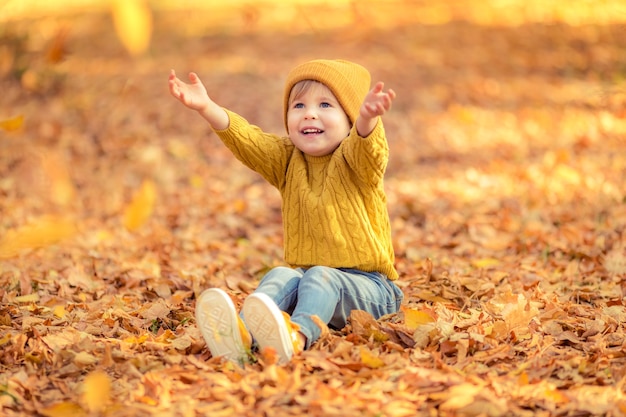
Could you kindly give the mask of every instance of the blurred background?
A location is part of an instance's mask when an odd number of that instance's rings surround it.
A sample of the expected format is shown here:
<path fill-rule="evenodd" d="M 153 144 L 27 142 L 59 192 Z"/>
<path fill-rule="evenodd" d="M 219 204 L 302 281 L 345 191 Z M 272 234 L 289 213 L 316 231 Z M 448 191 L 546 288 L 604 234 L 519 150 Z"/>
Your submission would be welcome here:
<path fill-rule="evenodd" d="M 437 245 L 468 219 L 491 223 L 505 211 L 523 219 L 540 219 L 546 226 L 572 217 L 574 206 L 578 217 L 622 216 L 625 190 L 626 78 L 626 6 L 622 0 L 482 0 L 363 0 L 221 1 L 121 0 L 3 0 L 0 9 L 0 230 L 10 230 L 43 215 L 72 215 L 85 229 L 98 231 L 87 244 L 99 244 L 122 227 L 124 213 L 135 195 L 143 206 L 153 207 L 133 226 L 149 235 L 157 230 L 176 230 L 177 239 L 205 234 L 199 248 L 217 238 L 250 237 L 253 232 L 280 236 L 280 202 L 277 194 L 229 155 L 204 122 L 169 96 L 166 79 L 171 68 L 184 78 L 189 71 L 197 71 L 215 100 L 268 131 L 282 134 L 282 87 L 287 72 L 298 63 L 313 58 L 343 58 L 359 62 L 399 94 L 392 111 L 384 118 L 391 150 L 387 184 L 395 231 L 402 231 L 395 242 L 401 258 L 430 239 Z M 432 238 L 434 231 L 443 231 L 446 237 Z M 412 258 L 428 254 L 420 249 Z"/>

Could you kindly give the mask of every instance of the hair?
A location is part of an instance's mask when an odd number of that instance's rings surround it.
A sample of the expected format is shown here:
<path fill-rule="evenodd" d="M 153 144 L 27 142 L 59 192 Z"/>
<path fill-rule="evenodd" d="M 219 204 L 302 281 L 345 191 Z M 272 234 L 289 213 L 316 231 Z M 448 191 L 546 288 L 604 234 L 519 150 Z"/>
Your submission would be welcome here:
<path fill-rule="evenodd" d="M 304 94 L 309 91 L 314 84 L 323 84 L 317 81 L 313 80 L 303 80 L 296 83 L 292 88 L 289 97 L 288 103 L 290 105 Z"/>

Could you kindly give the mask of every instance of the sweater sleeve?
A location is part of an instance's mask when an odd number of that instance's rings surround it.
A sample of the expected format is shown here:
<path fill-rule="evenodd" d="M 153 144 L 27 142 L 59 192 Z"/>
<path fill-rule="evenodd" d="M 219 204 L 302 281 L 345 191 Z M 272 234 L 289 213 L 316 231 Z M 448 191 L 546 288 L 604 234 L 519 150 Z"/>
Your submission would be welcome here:
<path fill-rule="evenodd" d="M 382 121 L 379 119 L 373 131 L 365 138 L 359 136 L 355 127 L 352 128 L 349 136 L 342 143 L 344 157 L 348 165 L 361 181 L 371 184 L 379 183 L 383 179 L 387 165 L 389 156 L 389 150 Z"/>
<path fill-rule="evenodd" d="M 234 155 L 239 160 L 245 165 L 258 173 L 271 184 L 280 190 L 283 186 L 289 157 L 295 147 L 288 138 L 264 132 L 258 127 L 251 124 L 241 116 L 226 109 L 230 122 L 228 128 L 223 130 L 216 130 L 215 132 Z"/>

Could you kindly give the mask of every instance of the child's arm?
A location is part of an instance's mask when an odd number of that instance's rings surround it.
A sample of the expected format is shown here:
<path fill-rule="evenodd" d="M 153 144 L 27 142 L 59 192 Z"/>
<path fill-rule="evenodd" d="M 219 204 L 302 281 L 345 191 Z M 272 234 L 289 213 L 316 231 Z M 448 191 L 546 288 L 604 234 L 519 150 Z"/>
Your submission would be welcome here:
<path fill-rule="evenodd" d="M 174 70 L 171 70 L 169 78 L 169 89 L 171 94 L 189 108 L 195 110 L 204 118 L 208 121 L 214 130 L 223 130 L 229 127 L 229 117 L 225 110 L 214 102 L 209 96 L 205 87 L 197 75 L 193 72 L 189 74 L 190 85 L 177 78 Z"/>
<path fill-rule="evenodd" d="M 391 107 L 392 102 L 396 96 L 395 92 L 391 88 L 386 92 L 383 91 L 384 83 L 379 81 L 368 93 L 360 109 L 360 112 L 356 122 L 356 128 L 360 137 L 368 137 L 375 127 L 379 116 L 384 115 Z"/>

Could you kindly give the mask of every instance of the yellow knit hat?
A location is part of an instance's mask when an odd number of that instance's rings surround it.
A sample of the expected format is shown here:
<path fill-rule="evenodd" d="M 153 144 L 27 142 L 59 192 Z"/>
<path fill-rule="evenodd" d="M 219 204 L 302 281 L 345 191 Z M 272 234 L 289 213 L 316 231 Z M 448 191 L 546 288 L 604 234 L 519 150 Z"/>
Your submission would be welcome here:
<path fill-rule="evenodd" d="M 358 64 L 344 60 L 333 60 L 317 59 L 301 64 L 293 69 L 288 75 L 284 93 L 284 116 L 285 126 L 288 132 L 287 119 L 287 113 L 289 106 L 289 97 L 294 84 L 304 80 L 313 80 L 322 83 L 330 89 L 339 102 L 353 125 L 358 116 L 361 105 L 370 88 L 371 77 L 367 69 Z"/>

